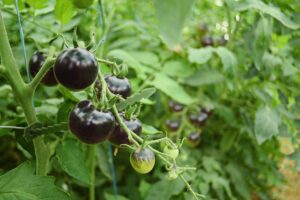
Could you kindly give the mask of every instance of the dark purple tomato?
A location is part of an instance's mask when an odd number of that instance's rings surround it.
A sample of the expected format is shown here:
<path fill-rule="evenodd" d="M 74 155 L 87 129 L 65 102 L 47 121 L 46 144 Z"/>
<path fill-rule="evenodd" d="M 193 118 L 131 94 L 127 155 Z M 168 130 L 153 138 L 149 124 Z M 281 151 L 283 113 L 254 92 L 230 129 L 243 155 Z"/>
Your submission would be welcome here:
<path fill-rule="evenodd" d="M 192 123 L 197 125 L 201 127 L 204 126 L 206 121 L 207 121 L 208 115 L 204 112 L 197 114 L 191 114 L 189 117 L 189 118 Z"/>
<path fill-rule="evenodd" d="M 208 108 L 202 107 L 201 110 L 202 113 L 206 113 L 208 116 L 209 118 L 213 113 L 213 108 Z"/>
<path fill-rule="evenodd" d="M 170 131 L 177 131 L 181 124 L 181 121 L 177 119 L 173 120 L 175 119 L 168 119 L 165 123 L 167 127 Z"/>
<path fill-rule="evenodd" d="M 214 45 L 213 38 L 210 36 L 204 36 L 201 38 L 201 42 L 202 46 L 206 47 L 209 46 L 213 46 Z"/>
<path fill-rule="evenodd" d="M 72 49 L 67 49 L 60 53 L 56 60 L 54 67 L 54 73 L 57 80 L 60 84 L 69 89 L 75 91 L 84 89 L 91 85 L 95 80 L 97 76 L 98 70 L 98 64 L 93 54 L 86 50 L 81 48 L 74 48 Z"/>
<path fill-rule="evenodd" d="M 109 141 L 114 144 L 116 145 L 127 144 L 131 144 L 131 142 L 129 141 L 127 133 L 122 129 L 119 123 L 116 123 L 115 129 L 114 130 L 110 136 Z M 142 126 L 140 121 L 137 119 L 133 119 L 127 120 L 122 113 L 120 116 L 125 124 L 130 130 L 138 135 L 141 135 L 142 130 Z"/>
<path fill-rule="evenodd" d="M 128 79 L 126 78 L 119 78 L 113 75 L 107 75 L 105 78 L 105 80 L 109 89 L 112 93 L 121 95 L 123 98 L 127 98 L 131 93 L 131 85 Z"/>
<path fill-rule="evenodd" d="M 113 130 L 115 126 L 115 120 L 113 115 L 109 112 L 105 112 L 97 110 L 93 105 L 91 101 L 87 100 L 79 102 L 71 112 L 69 118 L 69 127 L 72 133 L 76 136 L 83 142 L 89 144 L 95 144 L 101 142 L 105 140 L 109 137 Z"/>
<path fill-rule="evenodd" d="M 174 101 L 169 101 L 168 105 L 170 110 L 171 111 L 175 112 L 179 112 L 183 110 L 184 106 L 181 104 Z"/>
<path fill-rule="evenodd" d="M 30 59 L 29 64 L 29 69 L 31 77 L 35 77 L 44 63 L 45 62 L 45 58 L 44 53 L 38 51 L 34 53 Z M 49 70 L 46 74 L 42 80 L 42 83 L 48 86 L 52 86 L 57 85 L 57 81 L 55 78 L 54 74 L 53 67 L 49 69 Z"/>
<path fill-rule="evenodd" d="M 189 146 L 194 147 L 198 146 L 201 140 L 201 134 L 197 132 L 194 132 L 190 133 L 187 139 L 187 142 Z"/>

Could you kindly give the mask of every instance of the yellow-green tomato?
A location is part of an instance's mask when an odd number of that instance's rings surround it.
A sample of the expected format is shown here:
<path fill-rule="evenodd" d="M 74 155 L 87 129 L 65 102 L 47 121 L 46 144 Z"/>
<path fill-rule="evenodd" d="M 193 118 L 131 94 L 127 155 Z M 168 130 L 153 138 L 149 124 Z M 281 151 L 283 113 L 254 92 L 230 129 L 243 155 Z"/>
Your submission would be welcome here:
<path fill-rule="evenodd" d="M 173 159 L 176 159 L 178 157 L 179 153 L 179 151 L 177 147 L 173 147 L 168 145 L 166 145 L 163 150 L 163 152 L 169 156 Z"/>
<path fill-rule="evenodd" d="M 132 166 L 138 173 L 145 174 L 150 172 L 153 168 L 155 164 L 155 155 L 151 150 L 147 148 L 142 148 L 144 149 L 138 149 L 132 153 L 131 152 L 130 158 L 130 162 Z"/>
<path fill-rule="evenodd" d="M 93 1 L 95 0 L 73 0 L 73 4 L 78 8 L 83 9 L 88 7 L 93 4 Z"/>

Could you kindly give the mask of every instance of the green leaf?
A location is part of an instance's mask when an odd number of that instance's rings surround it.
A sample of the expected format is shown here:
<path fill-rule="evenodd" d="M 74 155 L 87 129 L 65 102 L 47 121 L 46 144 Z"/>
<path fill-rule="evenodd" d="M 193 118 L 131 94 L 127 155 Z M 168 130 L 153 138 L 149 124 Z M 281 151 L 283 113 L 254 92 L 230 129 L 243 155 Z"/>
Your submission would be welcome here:
<path fill-rule="evenodd" d="M 55 19 L 59 21 L 63 24 L 65 24 L 69 22 L 72 18 L 75 12 L 75 10 L 73 4 L 71 0 L 56 0 L 54 15 L 55 15 Z"/>
<path fill-rule="evenodd" d="M 180 60 L 176 61 L 172 60 L 165 63 L 161 71 L 167 75 L 177 77 L 181 77 L 181 78 L 189 76 L 193 74 L 194 70 L 189 63 Z"/>
<path fill-rule="evenodd" d="M 55 186 L 53 178 L 45 176 L 38 176 L 34 175 L 34 168 L 29 162 L 25 162 L 14 169 L 1 176 L 0 177 L 0 200 L 41 200 L 45 199 L 50 200 L 69 200 L 71 196 L 69 196 L 56 186 Z"/>
<path fill-rule="evenodd" d="M 181 85 L 179 85 L 177 81 L 174 80 L 163 74 L 157 74 L 155 78 L 152 83 L 155 87 L 173 99 L 178 102 L 186 105 L 191 104 L 195 99 L 188 94 Z"/>
<path fill-rule="evenodd" d="M 279 8 L 272 5 L 268 5 L 263 2 L 259 0 L 244 0 L 246 1 L 239 2 L 235 5 L 235 9 L 238 11 L 243 11 L 251 9 L 256 9 L 262 12 L 270 15 L 279 21 L 285 26 L 291 29 L 298 29 L 300 28 L 300 24 L 297 23 L 288 18 Z"/>
<path fill-rule="evenodd" d="M 191 76 L 184 79 L 184 84 L 191 86 L 197 87 L 200 86 L 209 84 L 213 84 L 218 83 L 223 81 L 224 79 L 223 75 L 217 71 L 216 70 L 203 68 L 204 69 L 200 69 Z"/>
<path fill-rule="evenodd" d="M 291 160 L 295 160 L 296 162 L 296 167 L 297 171 L 299 171 L 300 173 L 300 148 L 298 148 L 298 149 L 287 157 Z"/>
<path fill-rule="evenodd" d="M 215 51 L 221 59 L 223 66 L 225 71 L 232 69 L 234 69 L 236 67 L 237 63 L 236 57 L 235 56 L 231 51 L 224 47 L 219 47 L 215 49 Z"/>
<path fill-rule="evenodd" d="M 129 97 L 125 100 L 118 103 L 117 106 L 118 110 L 122 110 L 142 100 L 143 99 L 148 98 L 153 94 L 155 93 L 156 89 L 154 88 L 147 88 Z"/>
<path fill-rule="evenodd" d="M 47 5 L 49 1 L 50 0 L 26 0 L 25 2 L 29 4 L 30 6 L 31 7 L 35 9 L 39 9 L 47 7 Z"/>
<path fill-rule="evenodd" d="M 65 101 L 59 105 L 58 111 L 57 114 L 57 121 L 58 123 L 62 122 L 66 122 L 68 119 L 70 111 L 73 109 L 74 105 L 72 102 L 66 99 L 65 100 Z"/>
<path fill-rule="evenodd" d="M 243 171 L 239 165 L 232 162 L 227 165 L 226 165 L 225 169 L 229 174 L 230 178 L 232 181 L 233 185 L 239 194 L 246 199 L 250 199 L 251 195 L 251 190 L 249 185 L 248 185 L 246 181 L 247 179 L 247 174 Z"/>
<path fill-rule="evenodd" d="M 143 134 L 146 134 L 148 135 L 160 133 L 162 132 L 160 131 L 154 127 L 150 125 L 144 124 L 142 126 L 142 130 Z"/>
<path fill-rule="evenodd" d="M 122 60 L 127 63 L 129 67 L 130 67 L 134 70 L 135 70 L 139 77 L 140 76 L 141 78 L 145 77 L 145 73 L 144 72 L 143 67 L 140 62 L 131 55 L 125 51 L 121 49 L 117 49 L 113 50 L 108 53 L 108 57 L 112 57 L 117 58 L 121 60 Z"/>
<path fill-rule="evenodd" d="M 148 192 L 146 197 L 145 200 L 166 200 L 170 199 L 171 196 L 176 195 L 181 193 L 185 186 L 182 180 L 178 178 L 173 181 L 169 181 L 163 180 L 156 183 L 152 185 L 152 186 Z"/>
<path fill-rule="evenodd" d="M 188 51 L 188 60 L 193 63 L 202 64 L 206 63 L 212 57 L 213 49 L 214 48 L 208 47 L 204 48 L 197 49 L 189 48 Z"/>
<path fill-rule="evenodd" d="M 115 199 L 122 200 L 129 200 L 129 199 L 123 196 L 119 195 L 116 196 L 112 194 L 104 193 L 104 199 L 107 200 L 117 200 Z"/>
<path fill-rule="evenodd" d="M 106 143 L 101 143 L 103 144 L 98 145 L 98 150 L 97 154 L 98 162 L 97 162 L 99 167 L 101 171 L 107 178 L 111 180 L 112 178 L 109 163 L 109 159 L 107 154 L 108 150 L 109 149 L 105 148 Z"/>
<path fill-rule="evenodd" d="M 162 0 L 164 1 L 159 0 L 155 0 L 155 4 L 156 12 L 158 23 L 158 27 L 163 40 L 170 48 L 174 48 L 176 44 L 178 44 L 181 38 L 181 32 L 185 21 L 191 11 L 192 7 L 193 4 L 195 0 Z"/>
<path fill-rule="evenodd" d="M 89 177 L 90 177 L 88 168 L 86 164 L 86 157 L 78 142 L 76 140 L 70 139 L 69 139 L 60 144 L 56 147 L 56 156 L 58 160 L 58 161 L 65 172 L 66 172 L 71 176 L 84 183 L 89 184 Z"/>
<path fill-rule="evenodd" d="M 153 66 L 155 68 L 159 68 L 160 63 L 159 62 L 159 57 L 155 54 L 151 52 L 141 51 L 130 51 L 129 54 L 131 55 L 141 63 L 146 65 Z"/>
<path fill-rule="evenodd" d="M 255 132 L 256 138 L 259 144 L 261 144 L 272 137 L 273 136 L 279 134 L 279 131 L 280 119 L 277 113 L 269 107 L 265 106 L 266 107 L 262 107 L 257 110 L 255 116 Z"/>

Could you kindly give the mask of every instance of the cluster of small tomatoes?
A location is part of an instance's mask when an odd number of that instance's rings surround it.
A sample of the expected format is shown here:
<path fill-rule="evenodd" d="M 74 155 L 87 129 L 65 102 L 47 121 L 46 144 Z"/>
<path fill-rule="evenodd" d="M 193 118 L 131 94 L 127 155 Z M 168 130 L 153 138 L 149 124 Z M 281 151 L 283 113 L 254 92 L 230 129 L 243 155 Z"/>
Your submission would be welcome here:
<path fill-rule="evenodd" d="M 122 144 L 131 144 L 125 131 L 118 122 L 111 111 L 102 109 L 98 109 L 91 100 L 83 100 L 76 104 L 70 113 L 68 121 L 70 131 L 81 141 L 88 144 L 96 144 L 104 141 L 108 139 L 113 144 L 118 146 Z M 57 57 L 53 67 L 48 71 L 41 82 L 48 86 L 54 86 L 58 83 L 72 91 L 78 91 L 83 90 L 92 85 L 100 91 L 102 87 L 101 81 L 97 80 L 99 68 L 97 60 L 93 54 L 87 50 L 82 48 L 77 47 L 62 51 Z M 149 148 L 139 148 L 130 155 L 130 161 L 134 169 L 140 173 L 148 173 L 153 169 L 155 161 L 155 155 Z M 113 94 L 118 95 L 125 99 L 131 95 L 131 86 L 129 80 L 125 77 L 120 77 L 113 75 L 108 75 L 104 77 L 108 90 Z M 31 57 L 29 65 L 31 77 L 35 77 L 45 62 L 45 54 L 41 52 L 37 52 Z M 127 119 L 124 113 L 119 113 L 120 117 L 129 130 L 140 136 L 142 130 L 142 124 L 137 118 Z"/>
<path fill-rule="evenodd" d="M 209 33 L 209 29 L 207 24 L 205 23 L 200 23 L 197 28 L 197 30 L 201 46 L 205 47 L 212 46 L 225 46 L 227 43 L 228 42 L 224 35 L 219 37 L 220 38 L 215 38 L 210 34 Z"/>
<path fill-rule="evenodd" d="M 187 116 L 183 116 L 188 118 L 188 123 L 195 127 L 195 131 L 190 132 L 187 136 L 187 144 L 192 147 L 194 147 L 198 146 L 201 140 L 201 131 L 205 125 L 210 116 L 213 114 L 213 108 L 203 107 L 199 107 L 199 111 L 191 113 L 187 113 Z M 179 118 L 166 119 L 165 124 L 168 130 L 172 132 L 181 131 L 183 131 L 178 129 L 182 126 L 182 116 Z M 180 115 L 184 115 L 186 114 L 181 111 L 183 111 L 184 107 L 182 104 L 173 101 L 169 101 L 168 106 L 170 111 L 173 112 L 178 113 L 182 112 L 183 113 Z"/>

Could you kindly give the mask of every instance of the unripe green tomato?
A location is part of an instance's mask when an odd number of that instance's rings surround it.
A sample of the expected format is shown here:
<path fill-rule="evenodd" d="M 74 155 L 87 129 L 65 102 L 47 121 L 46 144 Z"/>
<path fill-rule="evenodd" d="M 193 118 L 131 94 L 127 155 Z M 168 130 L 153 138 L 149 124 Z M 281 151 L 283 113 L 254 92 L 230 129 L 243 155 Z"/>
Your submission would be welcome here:
<path fill-rule="evenodd" d="M 167 145 L 166 145 L 163 150 L 164 153 L 168 155 L 173 159 L 176 159 L 178 157 L 179 153 L 179 152 L 178 148 L 174 147 L 174 148 Z"/>
<path fill-rule="evenodd" d="M 177 174 L 176 170 L 172 170 L 168 172 L 167 176 L 167 180 L 171 181 L 176 179 L 178 176 L 178 172 Z"/>
<path fill-rule="evenodd" d="M 145 174 L 150 172 L 153 168 L 155 164 L 155 155 L 150 149 L 146 148 L 142 149 L 138 149 L 132 153 L 131 152 L 130 158 L 130 162 L 135 171 L 139 172 L 137 173 Z"/>
<path fill-rule="evenodd" d="M 78 8 L 83 9 L 89 7 L 92 3 L 93 5 L 93 1 L 95 0 L 73 0 L 73 4 Z"/>

